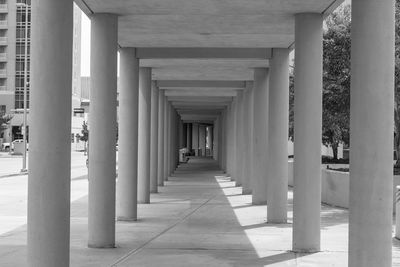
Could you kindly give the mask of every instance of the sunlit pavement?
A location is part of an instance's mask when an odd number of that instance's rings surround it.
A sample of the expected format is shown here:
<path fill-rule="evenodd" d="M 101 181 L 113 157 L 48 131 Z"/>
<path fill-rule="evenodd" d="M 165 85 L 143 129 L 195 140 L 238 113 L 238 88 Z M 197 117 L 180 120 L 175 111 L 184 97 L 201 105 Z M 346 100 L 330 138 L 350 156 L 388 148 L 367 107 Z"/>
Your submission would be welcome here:
<path fill-rule="evenodd" d="M 348 211 L 322 205 L 321 222 L 321 253 L 301 254 L 291 252 L 292 192 L 289 192 L 289 222 L 285 224 L 266 224 L 266 206 L 251 206 L 251 195 L 242 195 L 240 188 L 220 171 L 211 159 L 191 159 L 189 163 L 181 165 L 164 187 L 159 187 L 159 193 L 151 195 L 153 203 L 139 205 L 137 222 L 117 222 L 117 247 L 113 249 L 87 249 L 87 180 L 78 178 L 72 181 L 71 232 L 71 266 L 226 266 L 347 266 Z M 0 185 L 1 234 L 0 238 L 0 266 L 25 266 L 26 242 L 26 227 L 24 219 L 26 214 L 26 202 L 23 198 L 26 188 L 26 177 L 20 179 L 18 184 L 13 184 L 11 178 L 4 184 L 9 184 L 9 190 L 3 189 L 3 184 Z M 394 239 L 393 244 L 393 266 L 400 266 L 400 243 Z M 15 226 L 6 227 L 3 223 L 4 211 L 14 218 Z M 3 197 L 3 192 L 9 193 L 9 197 Z M 14 191 L 17 186 L 25 188 Z"/>
<path fill-rule="evenodd" d="M 22 156 L 13 156 L 3 153 L 0 157 L 0 236 L 10 231 L 26 224 L 27 206 L 27 185 L 28 175 L 18 175 L 22 167 Z M 71 176 L 72 180 L 71 187 L 71 202 L 83 196 L 87 195 L 87 180 L 85 176 L 87 175 L 86 158 L 83 154 L 83 152 L 71 152 Z"/>

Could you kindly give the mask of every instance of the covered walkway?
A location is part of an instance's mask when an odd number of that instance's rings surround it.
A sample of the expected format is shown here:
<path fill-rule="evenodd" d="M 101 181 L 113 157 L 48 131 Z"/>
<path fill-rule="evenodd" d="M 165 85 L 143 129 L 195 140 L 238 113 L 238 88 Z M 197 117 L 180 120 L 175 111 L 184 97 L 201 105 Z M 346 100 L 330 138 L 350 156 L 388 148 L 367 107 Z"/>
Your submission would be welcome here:
<path fill-rule="evenodd" d="M 215 161 L 209 158 L 192 157 L 187 164 L 181 164 L 157 194 L 152 194 L 152 204 L 140 204 L 138 208 L 140 219 L 136 222 L 116 222 L 116 237 L 118 244 L 115 249 L 87 249 L 87 196 L 73 202 L 71 206 L 71 266 L 248 266 L 347 266 L 348 217 L 348 211 L 327 206 L 321 206 L 321 252 L 308 254 L 295 253 L 291 251 L 292 221 L 292 191 L 289 190 L 288 224 L 266 224 L 267 207 L 263 205 L 252 205 L 251 195 L 243 195 L 240 187 L 223 174 Z M 26 225 L 1 236 L 0 241 L 1 254 L 0 266 L 25 266 Z M 400 266 L 400 243 L 393 240 L 393 266 Z"/>
<path fill-rule="evenodd" d="M 71 264 L 84 264 L 111 255 L 103 263 L 113 260 L 123 263 L 140 259 L 157 260 L 161 254 L 142 256 L 153 246 L 174 249 L 175 245 L 184 244 L 191 248 L 203 248 L 215 238 L 220 246 L 215 248 L 251 249 L 255 261 L 293 257 L 288 251 L 315 253 L 297 259 L 297 263 L 321 255 L 320 251 L 344 251 L 337 255 L 328 253 L 335 262 L 347 254 L 349 267 L 392 267 L 393 118 L 394 44 L 394 0 L 352 0 L 350 138 L 349 228 L 330 232 L 325 216 L 340 221 L 341 217 L 321 209 L 321 161 L 323 62 L 323 20 L 344 0 L 260 0 L 244 1 L 208 0 L 201 3 L 196 0 L 79 0 L 75 1 L 91 19 L 91 81 L 89 125 L 90 130 L 88 204 L 86 209 L 71 209 L 71 80 L 73 40 L 73 0 L 42 0 L 32 2 L 32 40 L 30 86 L 30 104 L 27 255 L 27 265 L 34 267 L 67 267 Z M 212 155 L 221 170 L 228 174 L 242 188 L 233 188 L 226 200 L 211 175 L 201 179 L 203 186 L 196 185 L 181 168 L 163 188 L 164 181 L 173 174 L 179 162 L 179 150 L 185 148 L 194 156 Z M 294 124 L 293 205 L 288 207 L 287 137 L 289 121 L 289 55 L 294 48 Z M 210 231 L 215 228 L 225 234 L 169 235 L 187 224 L 192 231 Z M 332 235 L 343 243 L 330 246 L 325 235 Z M 116 185 L 116 149 L 118 127 L 118 181 Z M 189 250 L 190 254 L 207 255 L 208 250 Z M 83 251 L 93 255 L 89 260 L 76 256 Z M 210 250 L 222 260 L 228 253 Z M 231 209 L 234 200 L 247 207 Z M 330 257 L 317 258 L 319 267 Z M 177 201 L 183 204 L 159 203 L 163 201 Z M 235 252 L 236 260 L 247 258 Z M 208 265 L 196 259 L 193 264 Z M 141 249 L 129 256 L 134 247 Z M 247 225 L 263 225 L 247 229 Z M 265 218 L 272 226 L 265 227 Z M 175 258 L 173 251 L 166 258 Z M 118 50 L 120 56 L 118 81 Z M 223 205 L 212 205 L 219 200 Z M 344 222 L 333 227 L 345 226 Z M 178 241 L 186 237 L 188 242 Z"/>

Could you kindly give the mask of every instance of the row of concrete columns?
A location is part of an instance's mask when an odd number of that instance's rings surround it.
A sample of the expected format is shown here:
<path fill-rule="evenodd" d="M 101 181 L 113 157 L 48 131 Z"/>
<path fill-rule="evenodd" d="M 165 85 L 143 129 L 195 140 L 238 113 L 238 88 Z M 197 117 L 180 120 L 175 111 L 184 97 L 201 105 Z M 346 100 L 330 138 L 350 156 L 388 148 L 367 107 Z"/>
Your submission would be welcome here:
<path fill-rule="evenodd" d="M 137 221 L 137 203 L 150 203 L 150 192 L 157 192 L 157 185 L 161 186 L 177 165 L 176 133 L 179 119 L 177 113 L 152 81 L 150 68 L 139 68 L 139 61 L 136 56 L 134 48 L 120 48 L 120 75 L 121 81 L 119 107 L 119 145 L 118 180 L 116 184 L 117 85 L 117 16 L 109 14 L 96 14 L 92 16 L 91 76 L 92 86 L 90 111 L 89 184 L 88 247 L 105 248 L 115 246 L 115 220 Z M 33 59 L 34 73 L 33 83 L 38 89 L 31 95 L 36 107 L 32 107 L 32 117 L 36 119 L 40 128 L 33 126 L 30 159 L 31 165 L 29 184 L 28 263 L 32 266 L 69 266 L 70 147 L 69 137 L 70 127 L 70 87 L 71 81 L 65 75 L 69 76 L 71 64 L 69 55 L 72 50 L 72 2 L 60 1 L 56 3 L 44 3 L 40 10 L 34 4 L 33 13 L 36 19 Z M 40 71 L 53 59 L 63 63 L 63 68 L 53 68 L 43 76 Z M 52 9 L 55 5 L 65 11 L 61 23 Z M 54 27 L 44 33 L 37 28 Z M 53 131 L 46 130 L 49 125 L 54 127 Z M 41 20 L 42 16 L 47 17 L 46 21 Z M 41 40 L 50 40 L 43 44 Z M 42 149 L 49 144 L 49 149 Z"/>
<path fill-rule="evenodd" d="M 393 1 L 378 3 L 369 0 L 367 7 L 360 1 L 354 1 L 353 10 L 353 26 L 351 122 L 350 199 L 349 262 L 349 266 L 391 266 L 392 180 L 393 91 Z M 253 204 L 267 204 L 267 220 L 271 223 L 287 223 L 287 195 L 288 175 L 287 156 L 289 64 L 289 49 L 274 49 L 269 69 L 255 69 L 252 89 L 239 93 L 235 100 L 227 107 L 225 120 L 227 152 L 226 164 L 221 165 L 238 185 L 242 185 L 244 194 L 253 193 Z M 295 32 L 296 44 L 294 124 L 295 130 L 294 165 L 293 250 L 301 252 L 315 252 L 320 250 L 321 172 L 322 96 L 322 37 L 323 19 L 321 14 L 298 14 L 295 19 L 296 23 Z M 365 45 L 363 40 L 369 40 L 368 29 L 373 29 L 376 37 Z M 361 22 L 366 14 L 372 20 L 366 24 Z M 380 31 L 378 25 L 389 25 L 388 30 Z M 252 96 L 248 100 L 248 91 L 252 92 Z M 391 36 L 388 42 L 381 40 L 387 40 L 385 36 Z M 249 151 L 242 145 L 249 146 Z M 382 18 L 377 12 L 386 16 Z M 378 16 L 381 20 L 378 24 Z"/>
<path fill-rule="evenodd" d="M 217 159 L 218 147 L 218 140 L 215 140 L 215 135 L 218 133 L 214 131 L 216 121 L 211 125 L 207 124 L 195 123 L 185 123 L 181 122 L 182 127 L 179 127 L 179 148 L 186 148 L 194 152 L 195 156 L 210 156 Z M 210 153 L 211 154 L 207 155 L 207 144 L 209 144 L 209 149 Z"/>
<path fill-rule="evenodd" d="M 90 115 L 88 246 L 93 247 L 115 247 L 115 217 L 120 220 L 137 220 L 137 203 L 150 203 L 150 192 L 157 192 L 157 185 L 163 185 L 178 164 L 180 117 L 163 94 L 158 91 L 151 79 L 151 68 L 140 68 L 133 48 L 121 48 L 121 80 L 120 97 L 118 183 L 116 183 L 117 71 L 117 16 L 110 14 L 92 14 L 91 77 L 92 83 Z M 349 266 L 391 266 L 393 109 L 394 29 L 394 1 L 353 0 L 352 35 L 352 58 L 350 188 Z M 70 129 L 72 49 L 72 1 L 44 1 L 32 3 L 32 74 L 30 168 L 28 187 L 28 261 L 31 266 L 69 266 L 70 154 Z M 288 49 L 274 49 L 269 69 L 254 69 L 254 84 L 248 85 L 218 117 L 212 135 L 216 158 L 222 167 L 243 189 L 243 193 L 253 193 L 253 204 L 267 204 L 269 222 L 282 223 L 287 222 L 287 139 L 288 111 Z M 293 251 L 311 252 L 320 250 L 320 178 L 322 107 L 322 14 L 306 13 L 295 15 L 295 114 L 293 244 Z M 186 128 L 186 146 L 205 148 L 205 128 L 195 123 Z"/>

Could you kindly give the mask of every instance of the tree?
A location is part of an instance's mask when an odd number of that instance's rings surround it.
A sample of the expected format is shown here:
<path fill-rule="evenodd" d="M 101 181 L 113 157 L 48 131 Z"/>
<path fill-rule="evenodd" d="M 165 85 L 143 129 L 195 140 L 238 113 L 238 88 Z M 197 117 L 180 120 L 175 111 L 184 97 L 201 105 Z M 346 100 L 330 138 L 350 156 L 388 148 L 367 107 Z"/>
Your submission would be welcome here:
<path fill-rule="evenodd" d="M 323 101 L 322 144 L 329 145 L 332 147 L 334 159 L 337 159 L 338 147 L 340 143 L 349 144 L 350 105 L 350 65 L 351 43 L 351 5 L 346 5 L 340 7 L 326 19 L 326 27 L 323 38 Z"/>
<path fill-rule="evenodd" d="M 81 134 L 83 134 L 79 136 L 80 140 L 84 142 L 85 142 L 84 147 L 84 153 L 86 156 L 87 150 L 87 144 L 89 136 L 89 132 L 87 123 L 84 120 L 82 127 Z"/>
<path fill-rule="evenodd" d="M 1 133 L 9 127 L 9 123 L 13 117 L 13 115 L 9 114 L 0 114 L 0 133 Z"/>
<path fill-rule="evenodd" d="M 350 82 L 350 64 L 351 42 L 350 30 L 351 28 L 351 9 L 350 4 L 339 8 L 326 19 L 326 29 L 323 36 L 323 110 L 322 133 L 322 144 L 332 146 L 334 158 L 337 159 L 338 153 L 338 147 L 340 143 L 349 144 Z M 294 113 L 293 109 L 294 101 L 294 83 L 293 72 L 290 76 L 289 97 L 290 108 L 289 115 L 289 136 L 293 141 L 294 130 L 293 121 Z"/>
<path fill-rule="evenodd" d="M 395 96 L 394 119 L 394 127 L 395 131 L 394 138 L 394 144 L 397 156 L 397 160 L 395 166 L 400 168 L 400 0 L 396 0 L 395 23 Z"/>

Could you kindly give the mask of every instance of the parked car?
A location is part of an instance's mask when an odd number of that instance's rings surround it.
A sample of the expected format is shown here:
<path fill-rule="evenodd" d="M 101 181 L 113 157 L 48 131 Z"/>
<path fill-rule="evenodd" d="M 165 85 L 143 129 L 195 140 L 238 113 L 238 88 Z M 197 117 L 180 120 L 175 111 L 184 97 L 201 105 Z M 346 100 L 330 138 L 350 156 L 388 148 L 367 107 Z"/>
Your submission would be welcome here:
<path fill-rule="evenodd" d="M 14 140 L 11 144 L 11 151 L 14 151 L 14 145 L 17 143 L 23 143 L 23 139 L 18 139 Z M 27 145 L 27 149 L 28 151 L 29 144 L 28 142 Z"/>
<path fill-rule="evenodd" d="M 9 151 L 10 149 L 10 143 L 2 143 L 1 150 L 4 151 Z"/>

